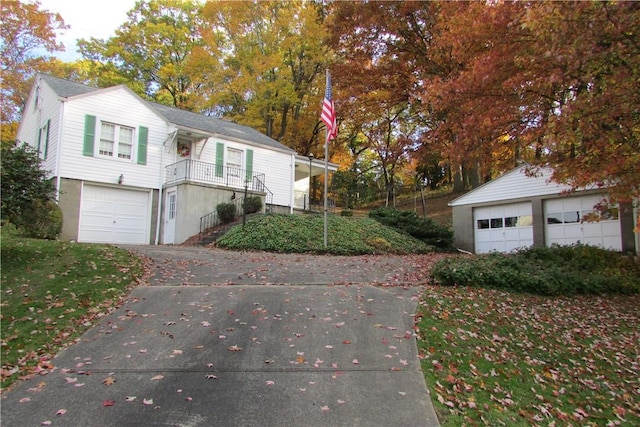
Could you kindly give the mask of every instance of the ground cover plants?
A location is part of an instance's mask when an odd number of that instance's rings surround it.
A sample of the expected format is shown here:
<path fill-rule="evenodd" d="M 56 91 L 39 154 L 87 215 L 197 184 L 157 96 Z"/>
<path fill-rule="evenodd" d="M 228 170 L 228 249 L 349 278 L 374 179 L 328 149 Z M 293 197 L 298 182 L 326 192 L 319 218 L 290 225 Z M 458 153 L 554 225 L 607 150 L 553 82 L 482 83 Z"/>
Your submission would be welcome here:
<path fill-rule="evenodd" d="M 448 258 L 436 264 L 432 272 L 435 281 L 440 284 L 505 289 L 543 295 L 562 295 L 615 293 L 630 294 L 640 292 L 640 264 L 634 257 L 587 245 L 574 245 L 572 246 L 558 246 L 526 249 L 513 254 L 502 254 L 494 253 L 475 256 Z"/>
<path fill-rule="evenodd" d="M 322 253 L 338 255 L 354 255 L 390 253 L 399 254 L 426 253 L 434 248 L 419 240 L 385 226 L 370 218 L 356 217 L 343 217 L 332 215 L 328 216 L 328 246 L 324 249 L 324 226 L 323 215 L 301 215 L 267 214 L 247 222 L 245 226 L 236 226 L 220 238 L 216 243 L 217 247 L 234 250 L 258 250 L 287 253 Z"/>
<path fill-rule="evenodd" d="M 443 426 L 505 425 L 510 426 L 640 426 L 640 295 L 625 295 L 556 297 L 540 296 L 463 286 L 427 286 L 420 304 L 418 318 L 419 347 L 422 366 L 434 405 Z"/>
<path fill-rule="evenodd" d="M 2 273 L 0 330 L 1 334 L 2 386 L 3 390 L 20 377 L 45 372 L 51 368 L 51 358 L 60 348 L 74 340 L 92 324 L 94 319 L 117 307 L 119 301 L 141 275 L 142 265 L 140 261 L 124 250 L 105 245 L 95 245 L 33 239 L 21 237 L 11 226 L 5 225 L 2 229 L 1 251 Z"/>

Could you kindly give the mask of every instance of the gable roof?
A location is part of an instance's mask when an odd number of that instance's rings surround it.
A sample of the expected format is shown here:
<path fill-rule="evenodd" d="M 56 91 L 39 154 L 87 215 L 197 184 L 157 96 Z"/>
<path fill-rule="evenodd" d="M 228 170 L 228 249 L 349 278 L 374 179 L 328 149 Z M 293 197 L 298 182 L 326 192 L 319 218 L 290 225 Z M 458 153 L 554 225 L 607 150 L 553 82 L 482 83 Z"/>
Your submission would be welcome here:
<path fill-rule="evenodd" d="M 211 134 L 215 134 L 236 140 L 241 140 L 254 143 L 294 153 L 295 151 L 290 148 L 250 127 L 188 111 L 148 101 L 144 101 L 152 110 L 169 122 L 173 124 L 203 131 Z"/>
<path fill-rule="evenodd" d="M 181 126 L 228 138 L 257 144 L 288 152 L 295 153 L 292 149 L 250 127 L 188 111 L 144 100 L 132 92 L 137 97 L 153 111 L 170 123 Z M 97 88 L 40 73 L 42 78 L 58 96 L 66 98 L 98 91 L 105 89 Z"/>
<path fill-rule="evenodd" d="M 101 90 L 98 88 L 92 87 L 82 84 L 59 78 L 44 74 L 38 74 L 51 88 L 58 96 L 65 97 L 69 97 L 96 91 Z"/>
<path fill-rule="evenodd" d="M 555 195 L 571 189 L 568 185 L 555 183 L 551 181 L 552 170 L 548 168 L 541 169 L 539 173 L 535 176 L 530 176 L 526 174 L 527 165 L 523 165 L 512 170 L 500 176 L 494 180 L 487 182 L 476 188 L 449 202 L 449 206 L 457 206 L 473 204 L 503 201 L 533 197 L 547 195 Z"/>

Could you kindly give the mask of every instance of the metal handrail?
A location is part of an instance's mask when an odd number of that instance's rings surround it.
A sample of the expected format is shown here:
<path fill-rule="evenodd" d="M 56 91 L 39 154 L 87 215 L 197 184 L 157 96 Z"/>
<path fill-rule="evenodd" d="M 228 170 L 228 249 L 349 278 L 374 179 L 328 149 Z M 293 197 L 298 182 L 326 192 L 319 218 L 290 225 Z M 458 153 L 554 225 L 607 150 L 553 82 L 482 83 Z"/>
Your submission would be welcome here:
<path fill-rule="evenodd" d="M 199 235 L 201 239 L 204 233 L 209 229 L 221 223 L 220 222 L 217 213 L 217 206 L 215 210 L 201 217 L 200 218 L 200 230 Z M 243 206 L 244 196 L 233 200 L 232 202 L 235 206 L 237 215 L 242 212 Z"/>
<path fill-rule="evenodd" d="M 272 212 L 273 200 L 273 193 L 268 189 L 263 180 L 265 175 L 262 175 L 262 180 L 260 176 L 254 176 L 254 180 L 259 188 L 262 189 L 258 191 L 264 192 L 266 194 L 265 199 L 265 212 Z"/>
<path fill-rule="evenodd" d="M 244 169 L 188 159 L 186 159 L 165 167 L 165 183 L 167 184 L 184 180 L 221 185 L 228 187 L 240 188 L 244 188 L 245 184 L 249 184 L 249 190 L 257 192 L 264 192 L 263 188 L 265 175 L 262 173 L 251 172 L 250 177 L 248 177 L 247 171 Z"/>

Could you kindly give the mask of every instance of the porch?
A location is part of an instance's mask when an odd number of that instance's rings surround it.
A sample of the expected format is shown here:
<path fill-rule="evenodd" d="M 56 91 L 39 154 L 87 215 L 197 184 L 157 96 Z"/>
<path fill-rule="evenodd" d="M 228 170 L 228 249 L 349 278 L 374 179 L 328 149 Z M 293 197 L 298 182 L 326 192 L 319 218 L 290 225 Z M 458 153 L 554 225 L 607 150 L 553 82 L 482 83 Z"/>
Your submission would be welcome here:
<path fill-rule="evenodd" d="M 265 187 L 265 174 L 243 169 L 189 159 L 186 159 L 165 167 L 165 185 L 178 183 L 182 181 L 205 184 L 211 184 L 236 189 L 244 189 L 246 184 L 248 191 L 270 194 L 271 192 Z"/>

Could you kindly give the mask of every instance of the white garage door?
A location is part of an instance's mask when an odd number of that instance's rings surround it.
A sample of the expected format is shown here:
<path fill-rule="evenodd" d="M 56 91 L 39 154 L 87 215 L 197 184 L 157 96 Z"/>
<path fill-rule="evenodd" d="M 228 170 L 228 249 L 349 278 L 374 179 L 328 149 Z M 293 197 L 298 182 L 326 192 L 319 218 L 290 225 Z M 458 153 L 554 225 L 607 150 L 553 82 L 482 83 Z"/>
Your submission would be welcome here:
<path fill-rule="evenodd" d="M 592 245 L 615 250 L 622 250 L 621 228 L 617 208 L 610 209 L 606 214 L 602 215 L 593 208 L 603 197 L 595 195 L 547 200 L 544 207 L 545 215 L 545 227 L 546 245 L 551 246 L 552 244 L 567 245 L 579 243 Z"/>
<path fill-rule="evenodd" d="M 149 216 L 149 192 L 129 190 L 118 188 L 84 185 L 83 188 L 80 212 L 80 220 L 78 240 L 82 242 L 103 243 L 138 244 L 148 244 Z"/>
<path fill-rule="evenodd" d="M 475 253 L 486 253 L 494 251 L 501 252 L 510 252 L 519 248 L 530 247 L 533 243 L 532 210 L 530 202 L 474 208 Z"/>

